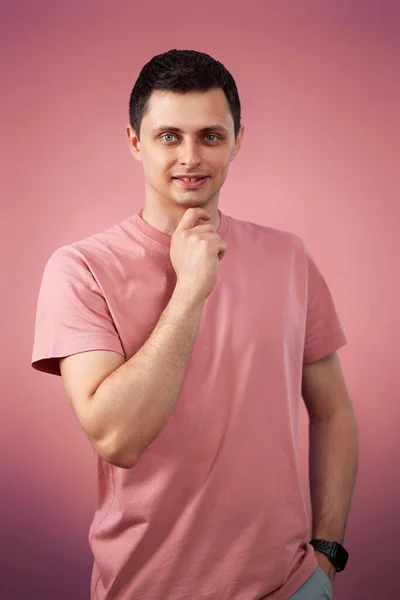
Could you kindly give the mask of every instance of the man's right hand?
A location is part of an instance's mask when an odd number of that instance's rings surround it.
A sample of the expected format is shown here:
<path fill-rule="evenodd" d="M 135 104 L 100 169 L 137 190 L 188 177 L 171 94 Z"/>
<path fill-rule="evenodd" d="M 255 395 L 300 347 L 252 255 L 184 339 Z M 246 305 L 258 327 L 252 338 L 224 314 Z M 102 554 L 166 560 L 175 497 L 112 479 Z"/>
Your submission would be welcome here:
<path fill-rule="evenodd" d="M 226 254 L 227 244 L 220 237 L 212 224 L 208 223 L 196 225 L 197 221 L 208 221 L 211 217 L 205 209 L 199 208 L 189 208 L 184 214 L 172 236 L 170 254 L 172 264 L 177 276 L 177 283 L 182 287 L 186 287 L 191 292 L 203 298 L 207 298 L 213 289 L 217 280 L 219 261 Z"/>

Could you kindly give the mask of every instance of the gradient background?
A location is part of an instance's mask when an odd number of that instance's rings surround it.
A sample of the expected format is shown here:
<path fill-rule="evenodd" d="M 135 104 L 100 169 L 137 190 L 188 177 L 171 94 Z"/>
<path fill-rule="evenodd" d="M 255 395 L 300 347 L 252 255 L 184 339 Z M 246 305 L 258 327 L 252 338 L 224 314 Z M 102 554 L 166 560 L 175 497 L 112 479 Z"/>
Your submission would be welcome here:
<path fill-rule="evenodd" d="M 45 263 L 56 248 L 111 226 L 144 207 L 144 181 L 141 165 L 131 157 L 125 136 L 130 91 L 143 65 L 154 55 L 174 48 L 199 50 L 213 55 L 231 71 L 238 86 L 246 130 L 240 154 L 232 164 L 220 197 L 220 209 L 233 217 L 292 231 L 301 236 L 326 278 L 350 343 L 338 352 L 359 423 L 360 443 L 359 470 L 344 542 L 351 556 L 346 570 L 335 577 L 334 600 L 378 600 L 398 597 L 398 546 L 400 530 L 399 446 L 398 441 L 400 370 L 397 350 L 399 335 L 399 203 L 400 3 L 387 1 L 240 2 L 235 7 L 225 2 L 139 2 L 70 1 L 65 5 L 52 1 L 1 1 L 1 186 L 2 329 L 0 441 L 1 445 L 0 600 L 88 600 L 92 557 L 87 538 L 96 503 L 94 454 L 64 395 L 61 378 L 38 373 L 30 367 L 38 291 Z M 300 447 L 304 484 L 308 488 L 308 420 L 302 402 Z"/>

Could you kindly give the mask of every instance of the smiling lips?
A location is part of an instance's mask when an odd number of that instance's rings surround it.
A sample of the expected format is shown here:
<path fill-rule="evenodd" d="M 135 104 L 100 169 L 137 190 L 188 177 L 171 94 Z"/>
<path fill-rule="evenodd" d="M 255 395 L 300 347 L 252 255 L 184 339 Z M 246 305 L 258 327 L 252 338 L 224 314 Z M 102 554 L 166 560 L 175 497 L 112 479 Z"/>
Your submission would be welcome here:
<path fill-rule="evenodd" d="M 196 188 L 201 187 L 208 178 L 208 176 L 203 176 L 205 177 L 198 178 L 197 177 L 195 181 L 190 181 L 195 177 L 184 177 L 186 178 L 179 177 L 175 177 L 173 178 L 178 184 L 179 185 L 185 188 Z"/>

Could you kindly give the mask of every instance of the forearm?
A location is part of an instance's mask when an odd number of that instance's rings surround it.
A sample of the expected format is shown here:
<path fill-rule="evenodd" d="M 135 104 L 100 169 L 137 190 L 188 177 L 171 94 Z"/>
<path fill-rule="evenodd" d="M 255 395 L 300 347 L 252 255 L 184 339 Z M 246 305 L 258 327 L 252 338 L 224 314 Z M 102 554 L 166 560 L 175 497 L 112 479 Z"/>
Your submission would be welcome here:
<path fill-rule="evenodd" d="M 349 409 L 340 411 L 325 420 L 315 423 L 310 420 L 309 433 L 309 466 L 310 490 L 312 513 L 312 538 L 319 538 L 334 541 L 343 542 L 346 523 L 354 488 L 358 462 L 358 433 L 356 420 L 353 411 Z"/>
<path fill-rule="evenodd" d="M 195 339 L 205 300 L 191 295 L 184 289 L 177 286 L 168 304 L 149 338 L 135 355 L 110 375 L 99 387 L 93 399 L 97 419 L 103 418 L 107 428 L 107 454 L 113 463 L 126 468 L 132 467 L 137 461 L 141 452 L 158 436 L 171 413 L 180 389 Z"/>

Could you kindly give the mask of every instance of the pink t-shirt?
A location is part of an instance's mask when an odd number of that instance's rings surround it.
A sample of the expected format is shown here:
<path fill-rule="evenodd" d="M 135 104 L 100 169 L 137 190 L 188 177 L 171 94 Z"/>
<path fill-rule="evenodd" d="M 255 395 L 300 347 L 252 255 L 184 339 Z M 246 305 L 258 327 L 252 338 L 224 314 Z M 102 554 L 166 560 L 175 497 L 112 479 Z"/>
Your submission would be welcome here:
<path fill-rule="evenodd" d="M 220 212 L 219 236 L 227 242 L 227 252 L 219 264 L 218 280 L 204 306 L 194 346 L 176 403 L 162 432 L 142 453 L 134 469 L 124 469 L 113 466 L 97 455 L 98 503 L 88 538 L 94 557 L 91 585 L 91 600 L 287 600 L 315 570 L 317 563 L 310 541 L 310 527 L 299 470 L 297 444 L 303 363 L 316 361 L 348 344 L 327 284 L 300 237 L 293 233 L 232 218 Z M 138 351 L 150 335 L 173 292 L 177 278 L 169 256 L 171 237 L 155 228 L 135 214 L 111 228 L 55 250 L 45 266 L 39 294 L 32 364 L 39 371 L 60 375 L 58 357 L 104 348 L 120 353 L 128 360 Z"/>

